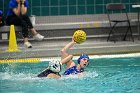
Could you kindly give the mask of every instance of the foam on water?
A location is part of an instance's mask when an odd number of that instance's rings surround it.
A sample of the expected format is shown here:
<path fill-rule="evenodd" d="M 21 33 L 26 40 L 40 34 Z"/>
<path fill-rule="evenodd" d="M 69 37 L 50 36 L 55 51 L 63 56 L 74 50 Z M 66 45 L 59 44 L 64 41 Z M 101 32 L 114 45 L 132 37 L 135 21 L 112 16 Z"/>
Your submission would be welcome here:
<path fill-rule="evenodd" d="M 96 72 L 84 72 L 79 74 L 73 75 L 62 75 L 61 79 L 78 79 L 89 78 L 93 78 L 98 76 L 98 73 Z"/>
<path fill-rule="evenodd" d="M 38 78 L 36 74 L 28 73 L 19 73 L 5 72 L 0 72 L 0 80 L 14 80 L 21 81 L 19 80 L 24 81 L 30 80 L 31 81 L 42 79 L 40 80 L 49 79 L 47 78 Z M 84 73 L 73 75 L 66 75 L 68 76 L 64 75 L 66 76 L 62 75 L 60 79 L 62 80 L 65 79 L 78 79 L 89 78 L 93 78 L 98 76 L 98 73 L 96 72 L 82 72 Z"/>
<path fill-rule="evenodd" d="M 3 80 L 26 80 L 24 81 L 29 80 L 34 80 L 38 79 L 36 76 L 36 74 L 28 73 L 29 74 L 23 73 L 19 73 L 5 72 L 0 72 L 0 77 L 1 75 L 0 79 Z"/>

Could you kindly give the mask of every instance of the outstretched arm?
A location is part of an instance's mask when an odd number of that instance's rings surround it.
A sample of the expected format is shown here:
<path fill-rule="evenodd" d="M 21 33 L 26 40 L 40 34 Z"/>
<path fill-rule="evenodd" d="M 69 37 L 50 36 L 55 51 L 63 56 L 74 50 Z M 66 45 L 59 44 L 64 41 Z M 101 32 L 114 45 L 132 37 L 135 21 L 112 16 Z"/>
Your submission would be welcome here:
<path fill-rule="evenodd" d="M 68 56 L 70 54 L 67 53 L 68 49 L 70 49 L 75 43 L 75 42 L 72 37 L 72 41 L 67 44 L 61 51 L 62 58 L 64 58 Z"/>
<path fill-rule="evenodd" d="M 61 51 L 61 56 L 62 54 L 61 58 L 62 56 L 61 60 L 62 58 L 61 62 L 62 64 L 66 64 L 67 65 L 67 69 L 68 68 L 75 65 L 76 64 L 72 61 L 73 55 L 69 55 L 67 51 L 75 44 L 75 42 L 72 37 L 72 41 L 67 44 Z"/>

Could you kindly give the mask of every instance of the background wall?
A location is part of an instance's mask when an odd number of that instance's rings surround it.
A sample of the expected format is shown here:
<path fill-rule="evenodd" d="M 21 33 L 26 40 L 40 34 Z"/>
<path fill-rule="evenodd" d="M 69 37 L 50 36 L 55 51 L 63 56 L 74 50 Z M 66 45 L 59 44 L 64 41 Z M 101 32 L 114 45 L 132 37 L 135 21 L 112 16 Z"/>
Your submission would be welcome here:
<path fill-rule="evenodd" d="M 106 13 L 105 6 L 108 3 L 122 3 L 126 4 L 127 8 L 127 11 L 130 12 L 136 12 L 137 10 L 132 8 L 132 4 L 136 4 L 140 3 L 140 0 L 29 0 L 30 4 L 30 6 L 28 10 L 28 14 L 30 15 L 43 16 L 52 16 L 69 15 L 77 15 L 94 14 L 102 14 Z M 5 16 L 8 10 L 8 8 L 9 0 L 0 0 L 0 10 L 3 10 L 4 12 L 4 14 Z"/>

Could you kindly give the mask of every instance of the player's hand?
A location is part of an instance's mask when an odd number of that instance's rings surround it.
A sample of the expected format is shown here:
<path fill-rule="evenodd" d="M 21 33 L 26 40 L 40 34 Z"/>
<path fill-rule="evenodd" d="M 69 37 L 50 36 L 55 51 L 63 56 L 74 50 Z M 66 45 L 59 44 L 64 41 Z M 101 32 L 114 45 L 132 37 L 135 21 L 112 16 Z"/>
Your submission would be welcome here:
<path fill-rule="evenodd" d="M 74 41 L 74 37 L 72 37 L 72 42 L 77 43 Z"/>

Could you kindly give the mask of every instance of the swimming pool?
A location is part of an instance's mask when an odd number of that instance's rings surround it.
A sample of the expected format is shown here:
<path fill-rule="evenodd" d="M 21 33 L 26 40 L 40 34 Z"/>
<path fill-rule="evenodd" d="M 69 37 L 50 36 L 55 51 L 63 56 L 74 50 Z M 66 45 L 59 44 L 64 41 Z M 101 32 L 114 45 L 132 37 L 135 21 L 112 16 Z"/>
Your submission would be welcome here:
<path fill-rule="evenodd" d="M 101 57 L 101 59 L 99 55 L 99 58 L 91 59 L 90 64 L 82 76 L 75 75 L 71 76 L 62 76 L 62 78 L 58 79 L 38 78 L 36 76 L 39 72 L 46 68 L 48 64 L 48 62 L 33 63 L 18 63 L 4 64 L 0 64 L 0 93 L 72 93 L 70 92 L 77 93 L 140 93 L 140 58 L 139 56 L 135 57 L 121 57 L 109 58 Z M 65 70 L 62 68 L 63 71 L 61 73 Z"/>

